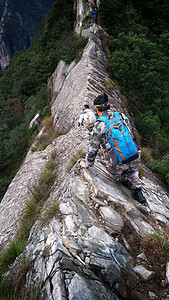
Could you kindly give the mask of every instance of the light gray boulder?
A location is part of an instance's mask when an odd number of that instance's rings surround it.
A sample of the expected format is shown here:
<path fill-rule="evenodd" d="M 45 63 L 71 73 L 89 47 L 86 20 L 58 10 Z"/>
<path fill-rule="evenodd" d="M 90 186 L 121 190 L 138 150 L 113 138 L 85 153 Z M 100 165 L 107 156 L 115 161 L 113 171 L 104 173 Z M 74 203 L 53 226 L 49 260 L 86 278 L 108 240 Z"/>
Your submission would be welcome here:
<path fill-rule="evenodd" d="M 29 128 L 32 128 L 33 126 L 38 127 L 39 127 L 39 126 L 41 122 L 40 118 L 40 114 L 39 113 L 35 115 L 35 116 L 31 121 L 29 125 Z"/>
<path fill-rule="evenodd" d="M 134 272 L 135 272 L 145 281 L 149 281 L 155 274 L 154 272 L 149 270 L 143 266 L 142 265 L 138 265 L 133 268 Z"/>

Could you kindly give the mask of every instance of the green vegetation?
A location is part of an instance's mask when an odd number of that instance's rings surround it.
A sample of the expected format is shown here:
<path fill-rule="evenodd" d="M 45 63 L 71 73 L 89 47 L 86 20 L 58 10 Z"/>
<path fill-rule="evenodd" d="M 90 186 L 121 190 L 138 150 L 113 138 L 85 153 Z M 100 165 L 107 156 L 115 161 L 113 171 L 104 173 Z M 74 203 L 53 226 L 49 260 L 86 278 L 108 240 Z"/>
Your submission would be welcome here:
<path fill-rule="evenodd" d="M 152 235 L 153 238 L 159 243 L 161 250 L 165 253 L 169 252 L 169 236 L 167 232 L 164 231 L 160 232 L 159 230 L 153 234 Z"/>
<path fill-rule="evenodd" d="M 25 213 L 21 221 L 20 229 L 17 233 L 16 238 L 11 241 L 8 247 L 4 250 L 0 256 L 0 298 L 5 300 L 10 299 L 40 299 L 39 296 L 40 286 L 33 287 L 31 291 L 24 291 L 23 289 L 25 282 L 26 278 L 26 274 L 30 268 L 29 259 L 25 259 L 23 255 L 18 261 L 18 265 L 16 269 L 16 274 L 12 274 L 12 278 L 8 278 L 8 277 L 3 280 L 3 275 L 9 267 L 15 260 L 24 250 L 29 236 L 30 230 L 34 224 L 38 219 L 44 224 L 59 213 L 59 205 L 58 201 L 53 201 L 49 206 L 43 215 L 43 219 L 40 219 L 40 212 L 45 202 L 50 195 L 51 187 L 53 184 L 56 177 L 56 173 L 54 171 L 55 163 L 54 165 L 54 160 L 56 156 L 56 151 L 53 151 L 44 171 L 41 176 L 37 186 L 36 186 L 32 192 L 33 196 L 29 202 L 26 209 Z"/>
<path fill-rule="evenodd" d="M 11 280 L 10 276 L 6 276 L 4 280 L 2 276 L 0 279 L 0 299 L 5 300 L 9 300 L 9 299 L 14 300 L 21 299 L 19 300 L 26 299 L 37 299 L 35 298 L 26 298 L 26 295 L 23 291 L 22 293 L 22 289 L 25 283 L 26 279 L 26 275 L 27 273 L 30 269 L 30 264 L 28 259 L 27 259 L 23 256 L 17 264 L 17 267 L 13 273 L 13 276 L 12 280 Z"/>
<path fill-rule="evenodd" d="M 82 150 L 78 150 L 77 153 L 74 154 L 71 159 L 68 167 L 68 170 L 69 172 L 80 158 L 85 158 L 86 153 Z"/>
<path fill-rule="evenodd" d="M 27 206 L 26 210 L 21 222 L 20 228 L 15 239 L 14 239 L 0 256 L 0 269 L 2 273 L 0 275 L 5 272 L 11 263 L 18 257 L 20 253 L 22 253 L 26 245 L 30 230 L 35 222 L 38 218 L 40 212 L 43 207 L 44 203 L 50 195 L 50 191 L 56 177 L 56 173 L 54 171 L 54 160 L 56 156 L 56 152 L 55 151 L 51 154 L 51 158 L 46 165 L 45 171 L 43 172 L 37 185 L 32 192 L 33 196 L 29 202 Z"/>
<path fill-rule="evenodd" d="M 149 263 L 157 273 L 157 275 L 159 271 L 161 273 L 163 268 L 164 272 L 165 272 L 166 266 L 167 260 L 168 262 L 169 248 L 169 232 L 167 232 L 161 229 L 162 230 L 157 229 L 156 231 L 151 234 L 147 235 L 142 241 L 142 249 L 144 252 L 147 258 Z"/>
<path fill-rule="evenodd" d="M 18 237 L 10 243 L 9 247 L 5 249 L 5 250 L 2 254 L 0 258 L 0 265 L 1 273 L 5 272 L 7 267 L 11 264 L 11 262 L 15 261 L 16 257 L 18 257 L 23 251 L 26 245 L 26 239 Z"/>
<path fill-rule="evenodd" d="M 39 131 L 35 128 L 29 129 L 28 125 L 38 111 L 42 120 L 50 115 L 50 108 L 51 96 L 47 86 L 47 81 L 55 69 L 58 63 L 62 59 L 68 64 L 74 59 L 78 60 L 80 56 L 82 49 L 86 44 L 87 40 L 81 37 L 76 37 L 73 33 L 74 14 L 73 13 L 73 0 L 55 0 L 52 8 L 47 14 L 38 34 L 31 46 L 28 50 L 15 53 L 9 64 L 6 68 L 3 76 L 0 77 L 0 117 L 1 121 L 0 128 L 0 173 L 1 177 L 0 182 L 1 187 L 0 200 L 3 196 L 11 180 L 16 173 L 20 164 L 23 160 L 32 139 Z M 44 149 L 50 141 L 44 140 L 42 146 L 42 140 L 39 150 Z"/>
<path fill-rule="evenodd" d="M 42 297 L 41 293 L 42 283 L 42 279 L 40 278 L 39 282 L 36 282 L 36 284 L 33 282 L 31 273 L 29 260 L 27 260 L 23 257 L 17 266 L 17 271 L 11 275 L 13 275 L 12 281 L 10 277 L 11 276 L 7 276 L 4 281 L 2 277 L 0 280 L 0 299 L 5 300 L 38 300 L 43 299 L 45 300 L 45 292 Z M 30 272 L 30 278 L 31 280 L 29 289 L 24 287 L 24 286 L 26 282 L 26 276 L 27 272 Z"/>
<path fill-rule="evenodd" d="M 2 38 L 7 46 L 8 48 L 10 45 L 10 52 L 12 56 L 15 50 L 19 50 L 24 49 L 30 46 L 30 42 L 38 31 L 38 27 L 40 23 L 44 18 L 45 14 L 52 6 L 53 0 L 33 1 L 25 1 L 24 6 L 21 1 L 13 0 L 8 0 L 8 5 L 6 6 L 6 0 L 0 0 L 0 19 L 3 13 L 3 27 L 2 25 L 4 34 Z"/>
<path fill-rule="evenodd" d="M 42 226 L 48 222 L 55 216 L 56 216 L 60 213 L 59 204 L 60 204 L 59 201 L 54 201 L 50 203 L 45 211 L 45 212 L 41 218 L 41 224 Z"/>
<path fill-rule="evenodd" d="M 100 7 L 100 24 L 105 27 L 110 36 L 109 45 L 111 54 L 108 57 L 107 68 L 113 80 L 120 86 L 120 90 L 127 98 L 128 109 L 132 112 L 135 118 L 135 124 L 141 135 L 142 141 L 142 147 L 149 149 L 149 154 L 146 158 L 145 162 L 150 169 L 156 172 L 165 183 L 169 187 L 169 141 L 168 137 L 169 103 L 169 71 L 168 67 L 169 63 L 169 53 L 168 49 L 169 43 L 169 22 L 168 18 L 169 8 L 169 4 L 167 0 L 162 1 L 144 1 L 132 0 L 126 3 L 124 0 L 117 1 L 113 0 L 102 0 Z"/>

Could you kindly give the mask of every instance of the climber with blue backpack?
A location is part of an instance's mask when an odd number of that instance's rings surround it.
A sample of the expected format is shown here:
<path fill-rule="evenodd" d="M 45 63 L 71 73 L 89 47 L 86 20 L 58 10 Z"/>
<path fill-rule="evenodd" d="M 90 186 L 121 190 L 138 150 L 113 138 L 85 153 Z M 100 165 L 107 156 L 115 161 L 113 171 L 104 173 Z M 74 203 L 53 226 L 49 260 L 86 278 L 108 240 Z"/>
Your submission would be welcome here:
<path fill-rule="evenodd" d="M 145 203 L 145 199 L 142 193 L 142 186 L 139 177 L 138 166 L 140 162 L 140 147 L 138 143 L 134 137 L 131 131 L 129 121 L 127 117 L 123 114 L 118 112 L 113 112 L 110 108 L 110 104 L 107 95 L 104 93 L 103 95 L 99 95 L 94 101 L 94 105 L 96 109 L 97 113 L 99 117 L 96 122 L 93 128 L 88 149 L 85 160 L 80 162 L 80 168 L 87 168 L 93 165 L 98 151 L 101 147 L 103 152 L 104 150 L 107 155 L 108 159 L 108 165 L 111 165 L 112 170 L 115 177 L 117 181 L 121 182 L 124 186 L 132 189 L 132 195 L 134 199 L 141 203 Z"/>
<path fill-rule="evenodd" d="M 94 14 L 94 19 L 93 23 L 97 24 L 97 19 L 98 15 L 97 10 L 95 7 L 93 14 Z"/>

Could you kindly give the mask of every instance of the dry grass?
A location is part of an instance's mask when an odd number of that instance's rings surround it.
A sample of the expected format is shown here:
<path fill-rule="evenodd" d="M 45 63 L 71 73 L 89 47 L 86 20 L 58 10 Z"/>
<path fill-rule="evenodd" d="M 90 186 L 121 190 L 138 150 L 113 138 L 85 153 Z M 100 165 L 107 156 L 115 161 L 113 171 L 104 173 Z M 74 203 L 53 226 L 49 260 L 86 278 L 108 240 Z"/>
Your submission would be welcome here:
<path fill-rule="evenodd" d="M 83 150 L 78 150 L 80 151 L 76 151 L 78 152 L 74 154 L 71 159 L 68 166 L 68 170 L 69 172 L 72 168 L 80 158 L 85 158 L 86 154 Z"/>
<path fill-rule="evenodd" d="M 100 36 L 102 44 L 103 49 L 104 49 L 108 46 L 110 39 L 110 38 L 107 34 L 106 36 L 104 30 L 100 29 L 99 32 L 100 32 Z"/>
<path fill-rule="evenodd" d="M 139 164 L 138 167 L 139 177 L 141 178 L 145 175 L 144 170 L 141 164 Z"/>
<path fill-rule="evenodd" d="M 26 282 L 26 275 L 27 273 L 30 269 L 30 263 L 28 259 L 27 261 L 24 257 L 17 267 L 17 269 L 14 282 L 15 283 L 14 294 L 15 295 L 16 295 L 20 294 L 22 289 Z"/>
<path fill-rule="evenodd" d="M 41 218 L 41 225 L 43 226 L 48 222 L 54 217 L 58 216 L 60 214 L 59 203 L 60 205 L 59 201 L 53 201 L 53 202 L 49 204 L 42 217 Z"/>
<path fill-rule="evenodd" d="M 83 50 L 85 49 L 82 48 L 78 50 L 76 56 L 75 61 L 77 64 L 80 60 L 83 54 Z"/>
<path fill-rule="evenodd" d="M 120 94 L 120 98 L 123 102 L 126 108 L 127 106 L 128 108 L 128 99 L 126 95 L 121 92 L 121 87 L 118 82 L 114 79 L 113 80 L 115 86 L 118 90 Z"/>
<path fill-rule="evenodd" d="M 113 79 L 113 81 L 116 87 L 120 92 L 121 94 L 121 87 L 115 79 Z"/>
<path fill-rule="evenodd" d="M 106 88 L 106 89 L 110 95 L 112 91 L 112 81 L 108 78 L 106 77 L 104 80 L 104 84 Z"/>
<path fill-rule="evenodd" d="M 150 148 L 143 147 L 141 151 L 141 157 L 144 163 L 146 163 L 153 162 L 152 151 Z"/>
<path fill-rule="evenodd" d="M 23 288 L 25 284 L 26 280 L 26 275 L 27 273 L 30 269 L 30 264 L 29 259 L 27 259 L 23 256 L 21 260 L 18 262 L 17 267 L 12 273 L 12 278 L 11 276 L 7 276 L 7 277 L 1 279 L 0 284 L 0 299 L 5 300 L 11 299 L 12 300 L 23 299 L 27 299 L 29 298 L 22 297 L 23 292 Z"/>
<path fill-rule="evenodd" d="M 149 265 L 157 272 L 162 272 L 160 271 L 164 268 L 165 270 L 166 262 L 168 261 L 169 255 L 169 232 L 161 231 L 157 230 L 156 232 L 147 236 L 142 242 L 142 248 L 147 258 Z"/>
<path fill-rule="evenodd" d="M 39 218 L 41 209 L 43 208 L 44 203 L 50 195 L 51 188 L 53 184 L 56 177 L 54 170 L 54 161 L 56 154 L 54 150 L 51 155 L 51 158 L 47 164 L 44 172 L 43 172 L 37 185 L 32 192 L 32 198 L 29 202 L 26 208 L 25 212 L 21 221 L 20 228 L 17 233 L 15 238 L 1 255 L 0 258 L 0 264 L 1 272 L 4 273 L 20 254 L 24 251 L 27 241 L 31 227 L 34 225 L 35 221 Z"/>

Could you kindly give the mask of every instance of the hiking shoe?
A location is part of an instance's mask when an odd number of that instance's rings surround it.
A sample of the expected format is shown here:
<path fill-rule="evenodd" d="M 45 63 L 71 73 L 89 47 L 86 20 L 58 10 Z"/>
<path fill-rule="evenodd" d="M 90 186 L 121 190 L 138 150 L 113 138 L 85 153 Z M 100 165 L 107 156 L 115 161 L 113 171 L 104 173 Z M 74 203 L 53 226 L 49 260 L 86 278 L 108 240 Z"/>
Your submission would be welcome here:
<path fill-rule="evenodd" d="M 142 193 L 141 189 L 135 189 L 132 191 L 132 195 L 134 199 L 141 203 L 144 203 L 145 201 L 145 199 Z"/>
<path fill-rule="evenodd" d="M 127 188 L 131 188 L 132 186 L 131 182 L 128 180 L 124 180 L 126 181 L 121 182 L 122 185 Z"/>

